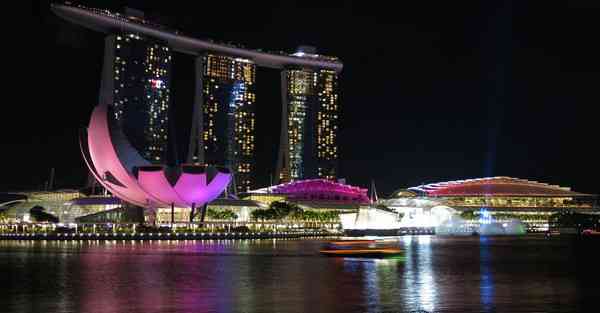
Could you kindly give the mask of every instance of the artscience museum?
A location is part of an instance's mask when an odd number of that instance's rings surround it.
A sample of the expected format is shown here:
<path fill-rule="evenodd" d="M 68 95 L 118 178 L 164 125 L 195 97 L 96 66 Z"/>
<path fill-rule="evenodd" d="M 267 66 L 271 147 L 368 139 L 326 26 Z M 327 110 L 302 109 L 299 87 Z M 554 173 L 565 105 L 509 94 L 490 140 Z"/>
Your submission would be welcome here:
<path fill-rule="evenodd" d="M 99 105 L 93 110 L 86 136 L 82 136 L 81 149 L 87 166 L 98 182 L 114 195 L 129 204 L 152 210 L 162 207 L 180 207 L 191 208 L 190 220 L 194 217 L 195 208 L 202 208 L 202 216 L 205 212 L 206 204 L 214 200 L 225 190 L 231 179 L 231 174 L 227 169 L 219 167 L 209 167 L 199 164 L 183 165 L 177 168 L 171 168 L 164 165 L 153 165 L 140 156 L 136 150 L 129 144 L 120 130 L 108 117 L 108 110 L 106 105 Z"/>

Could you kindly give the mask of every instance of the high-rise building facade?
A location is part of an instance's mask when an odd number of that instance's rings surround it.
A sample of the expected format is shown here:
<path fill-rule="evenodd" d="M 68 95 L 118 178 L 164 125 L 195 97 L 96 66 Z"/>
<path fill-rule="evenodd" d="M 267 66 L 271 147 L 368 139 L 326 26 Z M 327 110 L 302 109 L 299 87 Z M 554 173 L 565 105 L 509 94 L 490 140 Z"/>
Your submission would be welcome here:
<path fill-rule="evenodd" d="M 168 120 L 169 116 L 171 61 L 172 55 L 170 48 L 154 41 L 133 33 L 121 33 L 107 36 L 105 43 L 105 56 L 100 101 L 111 105 L 113 116 L 127 138 L 145 159 L 153 163 L 163 163 L 168 141 Z"/>
<path fill-rule="evenodd" d="M 288 151 L 283 152 L 289 154 L 289 168 L 286 170 L 290 180 L 294 180 L 301 179 L 305 177 L 314 176 L 315 162 L 314 144 L 315 136 L 313 127 L 315 119 L 317 84 L 317 73 L 311 70 L 298 68 L 300 69 L 289 69 L 285 71 L 286 78 L 288 83 L 287 94 L 287 116 L 282 118 L 287 118 L 287 129 L 281 132 L 287 132 L 288 140 Z"/>
<path fill-rule="evenodd" d="M 336 57 L 317 54 L 315 47 L 301 46 L 295 53 L 289 54 L 279 51 L 271 52 L 196 38 L 148 20 L 140 10 L 125 9 L 122 13 L 68 3 L 62 4 L 52 3 L 52 10 L 60 17 L 70 22 L 107 34 L 100 103 L 111 103 L 114 115 L 129 140 L 145 158 L 155 163 L 164 163 L 168 134 L 168 111 L 170 99 L 171 50 L 195 57 L 195 89 L 189 145 L 186 162 L 195 164 L 226 165 L 235 175 L 235 190 L 241 192 L 255 187 L 255 78 L 257 66 L 281 71 L 282 120 L 280 147 L 275 179 L 283 182 L 308 178 L 323 178 L 334 180 L 337 175 L 338 152 L 337 139 L 339 114 L 338 77 L 344 64 Z"/>
<path fill-rule="evenodd" d="M 322 69 L 318 71 L 317 80 L 317 94 L 318 108 L 316 118 L 316 141 L 317 163 L 317 177 L 333 180 L 337 178 L 339 152 L 338 151 L 338 138 L 337 138 L 339 123 L 339 106 L 338 77 L 336 72 L 331 70 Z"/>
<path fill-rule="evenodd" d="M 221 55 L 205 54 L 203 62 L 203 92 L 202 119 L 203 127 L 202 134 L 204 146 L 204 163 L 215 165 L 225 165 L 234 173 L 236 192 L 244 192 L 254 188 L 255 140 L 255 103 L 256 99 L 255 86 L 256 65 L 250 60 Z"/>
<path fill-rule="evenodd" d="M 337 163 L 338 157 L 337 138 L 339 114 L 338 83 L 338 77 L 335 71 L 324 69 L 296 68 L 288 68 L 282 72 L 283 107 L 281 143 L 278 161 L 278 179 L 283 182 L 311 178 L 323 178 L 333 180 L 337 177 Z"/>

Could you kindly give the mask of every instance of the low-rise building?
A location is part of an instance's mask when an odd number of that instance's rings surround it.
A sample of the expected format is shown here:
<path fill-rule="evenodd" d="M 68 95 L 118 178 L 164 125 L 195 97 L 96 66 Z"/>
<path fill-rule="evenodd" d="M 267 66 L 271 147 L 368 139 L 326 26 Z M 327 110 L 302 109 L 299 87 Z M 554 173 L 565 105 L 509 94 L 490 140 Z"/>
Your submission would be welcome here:
<path fill-rule="evenodd" d="M 426 184 L 396 191 L 389 199 L 384 201 L 387 206 L 398 211 L 405 211 L 409 208 L 417 208 L 426 209 L 440 205 L 449 206 L 465 217 L 477 220 L 480 211 L 488 212 L 497 220 L 519 219 L 528 225 L 529 229 L 542 230 L 548 229 L 549 216 L 562 210 L 573 210 L 579 212 L 592 212 L 597 204 L 597 196 L 572 191 L 569 187 L 564 187 L 522 179 L 507 177 L 489 177 L 483 178 L 461 180 Z"/>

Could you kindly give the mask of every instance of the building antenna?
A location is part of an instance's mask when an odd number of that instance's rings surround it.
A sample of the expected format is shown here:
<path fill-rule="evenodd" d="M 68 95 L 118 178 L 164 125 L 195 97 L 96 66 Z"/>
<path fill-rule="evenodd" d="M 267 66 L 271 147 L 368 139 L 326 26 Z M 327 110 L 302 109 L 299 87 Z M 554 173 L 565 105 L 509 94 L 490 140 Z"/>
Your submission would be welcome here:
<path fill-rule="evenodd" d="M 50 178 L 49 178 L 47 190 L 50 191 L 53 189 L 54 179 L 55 173 L 55 169 L 56 168 L 52 167 L 50 173 Z"/>
<path fill-rule="evenodd" d="M 376 203 L 378 202 L 378 198 L 375 186 L 375 183 L 373 179 L 371 182 L 371 193 L 370 197 L 371 203 Z"/>

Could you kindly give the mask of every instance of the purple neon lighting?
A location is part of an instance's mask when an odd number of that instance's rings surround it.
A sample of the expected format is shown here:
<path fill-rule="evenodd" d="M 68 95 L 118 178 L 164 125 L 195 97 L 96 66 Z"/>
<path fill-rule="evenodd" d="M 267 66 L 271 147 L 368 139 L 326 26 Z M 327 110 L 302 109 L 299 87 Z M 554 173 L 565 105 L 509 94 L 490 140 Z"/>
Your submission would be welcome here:
<path fill-rule="evenodd" d="M 200 174 L 182 173 L 175 185 L 175 188 L 185 202 L 190 204 L 194 204 L 205 203 L 211 200 L 204 200 L 208 191 L 207 189 L 206 174 Z M 198 185 L 202 188 L 197 188 Z"/>
<path fill-rule="evenodd" d="M 296 181 L 279 185 L 273 187 L 272 192 L 279 194 L 286 194 L 290 199 L 303 200 L 319 200 L 332 201 L 349 202 L 368 203 L 369 199 L 367 195 L 367 189 L 343 184 L 328 180 L 322 179 L 310 179 L 306 180 Z"/>
<path fill-rule="evenodd" d="M 208 202 L 214 200 L 228 185 L 231 179 L 231 174 L 227 173 L 223 173 L 219 172 L 208 185 L 203 195 L 199 197 L 199 201 Z"/>
<path fill-rule="evenodd" d="M 182 200 L 175 190 L 170 184 L 166 178 L 163 170 L 157 171 L 148 171 L 140 169 L 138 173 L 138 181 L 141 187 L 151 195 L 156 198 L 161 200 L 167 203 L 172 203 L 178 206 L 187 206 L 184 200 Z"/>
<path fill-rule="evenodd" d="M 207 184 L 207 178 L 205 173 L 190 173 L 182 172 L 174 187 L 170 184 L 165 175 L 164 168 L 140 168 L 137 179 L 125 169 L 117 154 L 110 136 L 107 109 L 106 105 L 99 105 L 93 111 L 88 130 L 88 147 L 91 161 L 84 157 L 87 165 L 98 181 L 108 190 L 120 199 L 133 204 L 144 207 L 170 206 L 172 204 L 182 207 L 188 207 L 194 205 L 199 206 L 211 201 L 218 197 L 228 185 L 231 179 L 231 174 L 220 172 Z M 205 166 L 200 166 L 203 170 Z"/>

